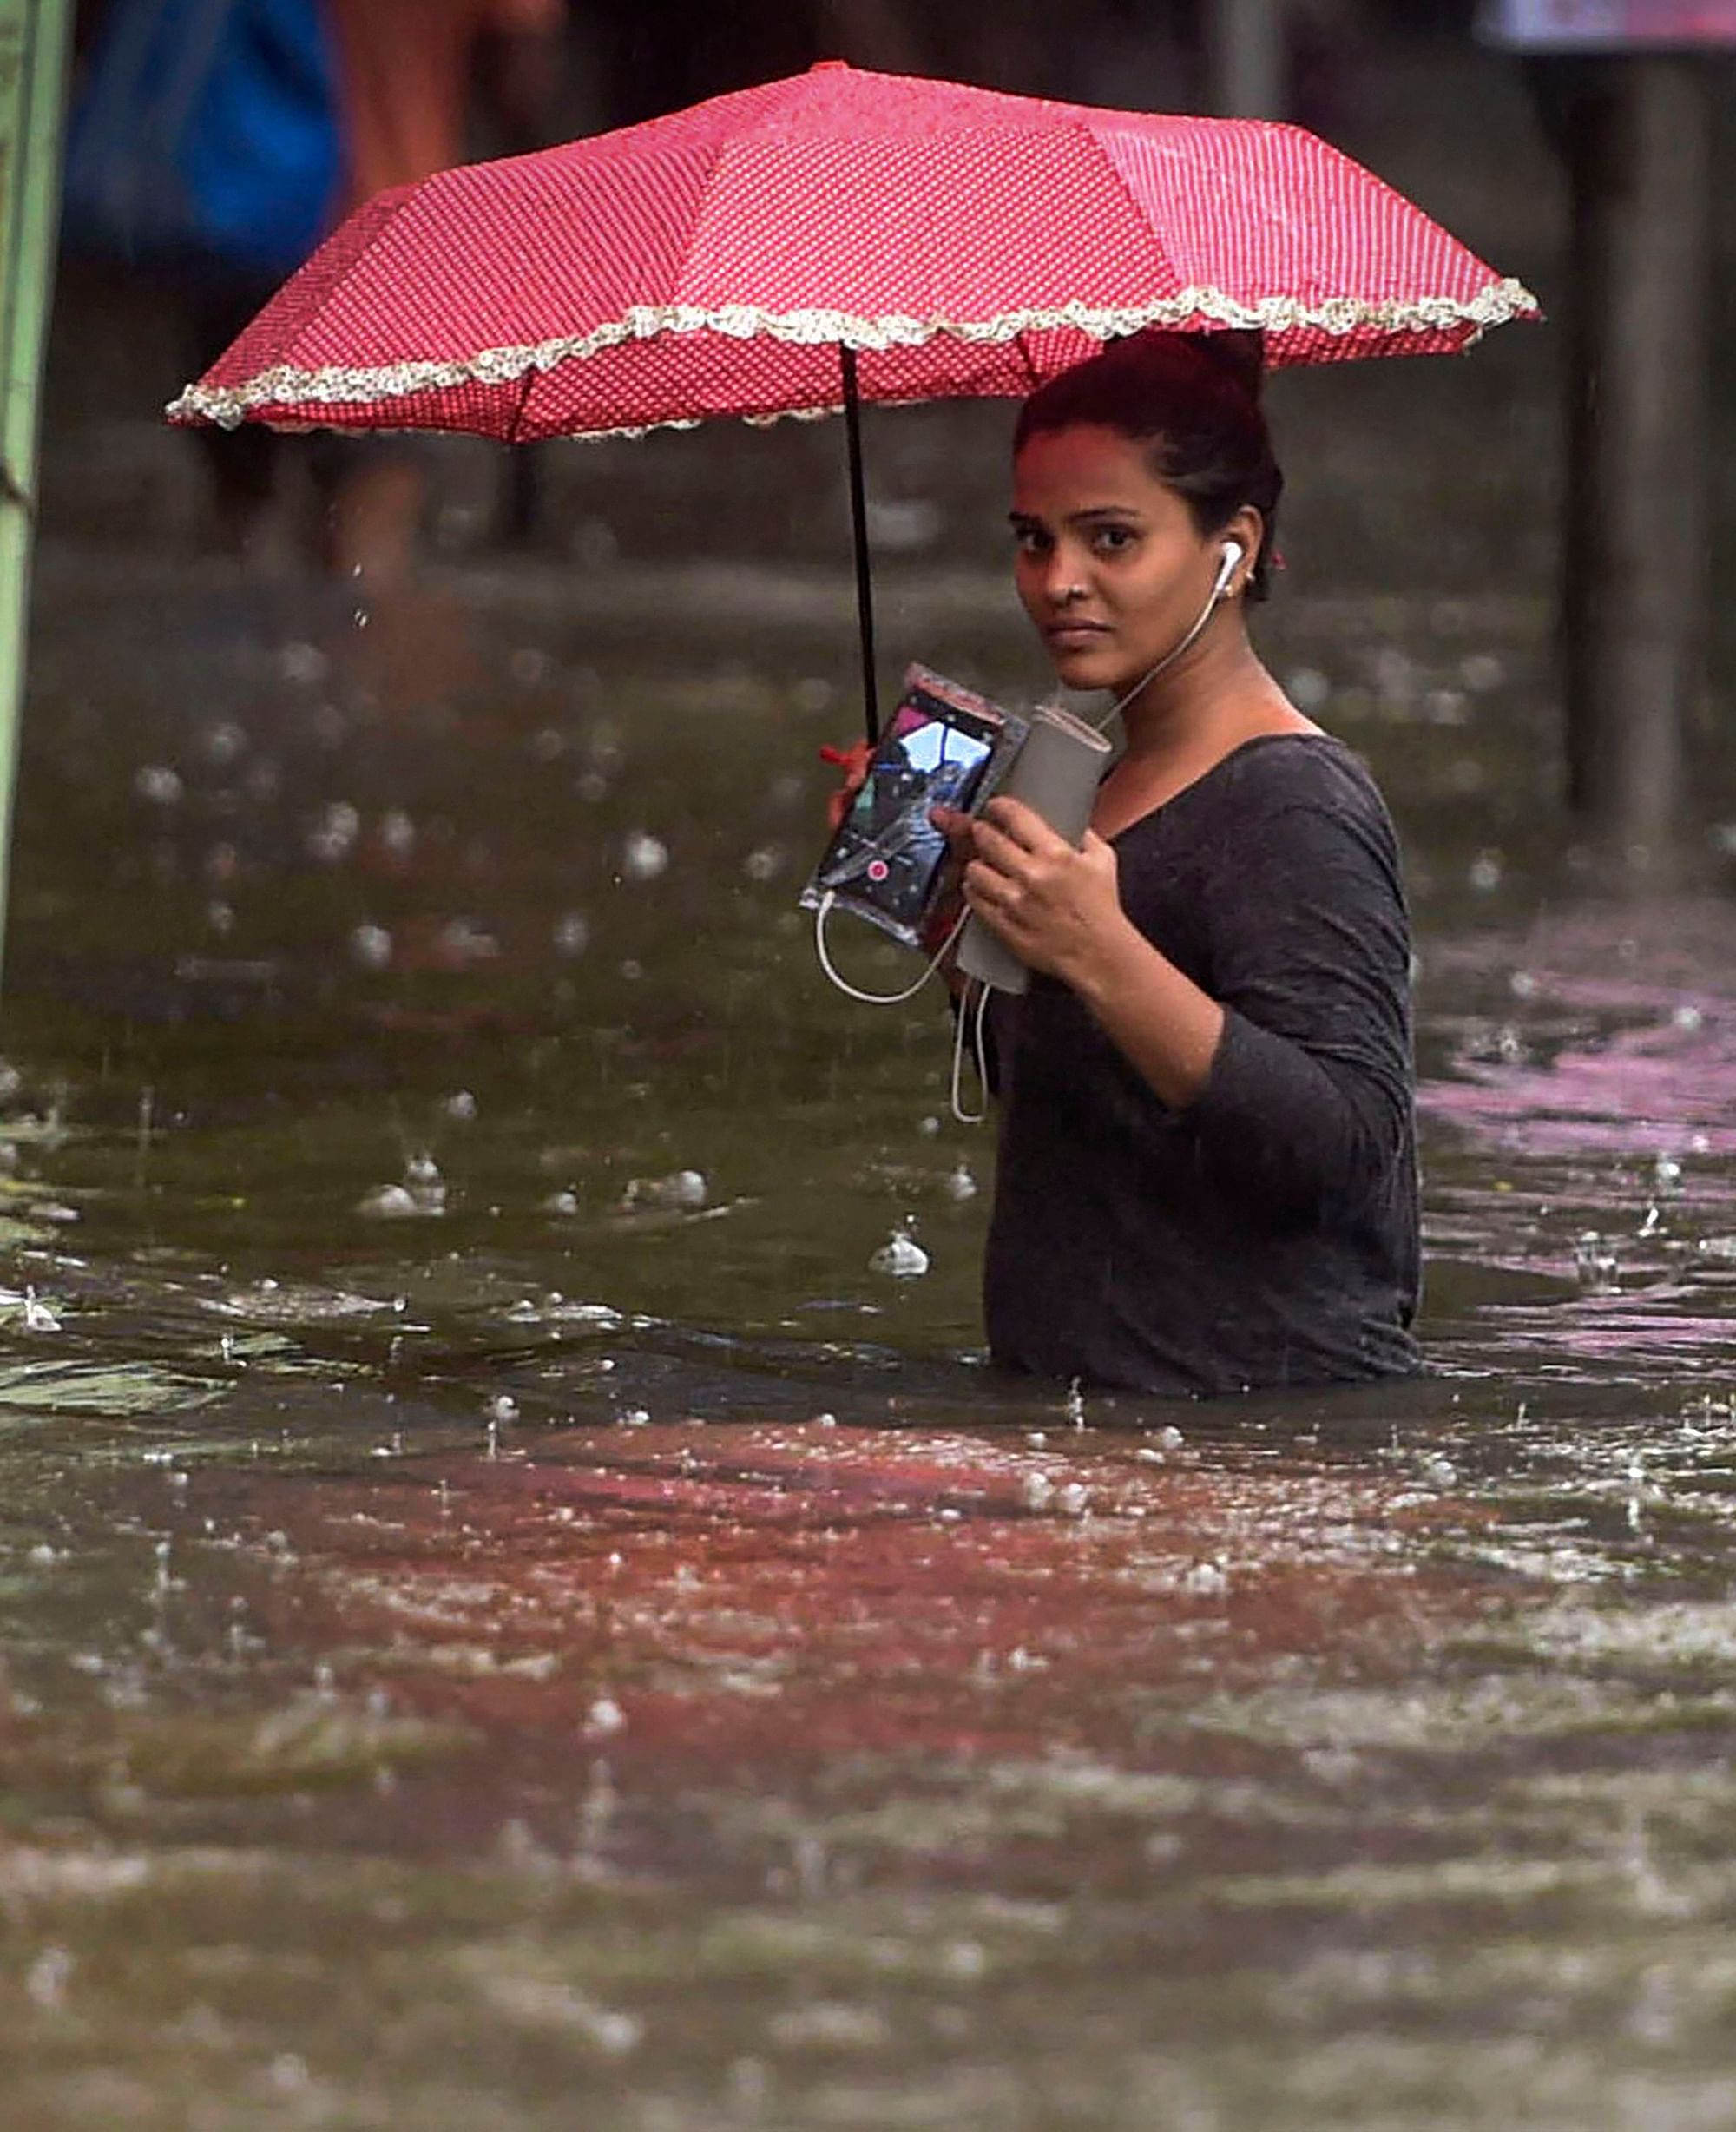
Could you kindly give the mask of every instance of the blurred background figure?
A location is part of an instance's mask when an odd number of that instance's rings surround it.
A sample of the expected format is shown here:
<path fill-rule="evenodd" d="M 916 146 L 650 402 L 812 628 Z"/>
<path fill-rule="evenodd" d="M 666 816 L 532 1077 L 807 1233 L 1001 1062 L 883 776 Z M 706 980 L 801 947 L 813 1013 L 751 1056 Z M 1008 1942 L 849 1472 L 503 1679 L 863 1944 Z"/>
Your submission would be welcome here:
<path fill-rule="evenodd" d="M 495 153 L 515 153 L 542 144 L 554 104 L 565 13 L 564 0 L 325 0 L 332 36 L 345 147 L 346 208 L 389 187 L 410 184 L 466 159 L 474 102 L 480 94 L 493 135 L 488 145 Z M 358 576 L 378 589 L 401 582 L 412 565 L 426 487 L 423 460 L 411 445 L 357 447 L 348 441 L 332 510 L 330 563 L 335 572 Z"/>
<path fill-rule="evenodd" d="M 541 144 L 552 108 L 565 12 L 563 0 L 103 0 L 81 11 L 79 75 L 69 130 L 65 203 L 68 247 L 102 262 L 122 265 L 169 299 L 181 315 L 187 375 L 201 372 L 349 207 L 385 187 L 412 182 L 474 153 L 473 123 L 484 130 L 486 152 L 506 153 Z M 424 462 L 413 447 L 294 440 L 246 431 L 196 438 L 207 470 L 212 538 L 220 549 L 271 567 L 296 554 L 381 586 L 403 581 L 412 563 L 426 485 Z"/>
<path fill-rule="evenodd" d="M 120 263 L 168 296 L 181 314 L 186 360 L 196 368 L 211 359 L 319 241 L 342 194 L 343 152 L 327 37 L 314 0 L 110 0 L 81 11 L 79 74 L 68 137 L 64 214 L 68 247 L 106 264 Z M 260 528 L 284 460 L 284 440 L 266 432 L 195 439 L 208 473 L 214 535 L 219 545 L 239 554 Z"/>

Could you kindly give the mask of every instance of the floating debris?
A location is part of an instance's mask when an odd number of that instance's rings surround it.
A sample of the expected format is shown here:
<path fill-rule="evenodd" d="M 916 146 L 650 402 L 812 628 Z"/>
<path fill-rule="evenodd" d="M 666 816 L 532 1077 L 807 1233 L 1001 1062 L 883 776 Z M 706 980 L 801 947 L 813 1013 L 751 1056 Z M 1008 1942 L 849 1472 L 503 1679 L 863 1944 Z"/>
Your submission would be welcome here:
<path fill-rule="evenodd" d="M 945 1196 L 956 1203 L 963 1203 L 976 1196 L 979 1188 L 974 1175 L 967 1164 L 961 1160 L 943 1181 L 941 1188 Z"/>

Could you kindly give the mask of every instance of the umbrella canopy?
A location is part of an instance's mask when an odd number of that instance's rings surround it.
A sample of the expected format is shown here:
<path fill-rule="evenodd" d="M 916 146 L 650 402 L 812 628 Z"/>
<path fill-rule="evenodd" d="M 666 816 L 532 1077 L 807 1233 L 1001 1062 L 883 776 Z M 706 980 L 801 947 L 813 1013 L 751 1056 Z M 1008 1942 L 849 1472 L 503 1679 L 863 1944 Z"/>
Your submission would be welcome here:
<path fill-rule="evenodd" d="M 1313 135 L 1284 124 L 1112 111 L 824 63 L 805 75 L 719 97 L 672 115 L 526 156 L 455 169 L 376 198 L 348 220 L 169 413 L 181 422 L 464 431 L 510 441 L 629 433 L 730 415 L 761 419 L 837 411 L 852 390 L 876 403 L 1023 394 L 1113 338 L 1153 326 L 1187 330 L 1261 328 L 1271 365 L 1455 349 L 1537 306 L 1402 197 Z"/>

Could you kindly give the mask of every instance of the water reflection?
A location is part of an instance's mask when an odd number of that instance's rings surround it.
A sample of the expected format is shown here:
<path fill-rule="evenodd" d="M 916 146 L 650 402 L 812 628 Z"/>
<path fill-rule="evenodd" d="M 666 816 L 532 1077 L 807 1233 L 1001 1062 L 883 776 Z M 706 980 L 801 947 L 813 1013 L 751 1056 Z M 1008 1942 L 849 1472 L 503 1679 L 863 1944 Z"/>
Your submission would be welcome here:
<path fill-rule="evenodd" d="M 1643 913 L 1568 898 L 1539 811 L 1536 618 L 1514 602 L 1280 605 L 1274 655 L 1392 790 L 1417 879 L 1432 1372 L 1371 1393 L 1204 1406 L 1072 1397 L 983 1369 L 975 1291 L 991 1150 L 945 1117 L 944 1016 L 856 1016 L 820 982 L 792 899 L 840 721 L 825 602 L 756 619 L 695 590 L 699 630 L 566 610 L 550 589 L 501 585 L 400 666 L 347 618 L 143 571 L 102 585 L 103 631 L 84 628 L 49 569 L 23 793 L 0 1119 L 0 2062 L 22 2124 L 610 2126 L 1244 2126 L 1719 2123 L 1726 2107 L 1732 1615 L 1733 956 L 1722 904 Z M 990 608 L 957 587 L 906 600 L 936 660 L 1008 694 L 1025 686 Z M 873 1267 L 894 1233 L 927 1255 L 920 1279 Z"/>

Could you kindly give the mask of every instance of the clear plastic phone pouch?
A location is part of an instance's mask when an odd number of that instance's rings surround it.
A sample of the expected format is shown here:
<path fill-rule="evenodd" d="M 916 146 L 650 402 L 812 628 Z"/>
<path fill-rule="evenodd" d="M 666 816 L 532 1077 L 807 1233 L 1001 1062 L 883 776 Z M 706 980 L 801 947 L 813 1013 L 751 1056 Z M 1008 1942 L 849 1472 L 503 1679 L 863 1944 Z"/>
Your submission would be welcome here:
<path fill-rule="evenodd" d="M 921 947 L 924 926 L 939 893 L 948 852 L 945 839 L 929 817 L 937 804 L 969 811 L 985 801 L 1009 768 L 1027 731 L 1027 721 L 916 663 L 905 674 L 903 693 L 870 761 L 866 776 L 799 898 L 803 908 L 818 909 L 827 902 L 862 917 L 907 945 Z"/>

